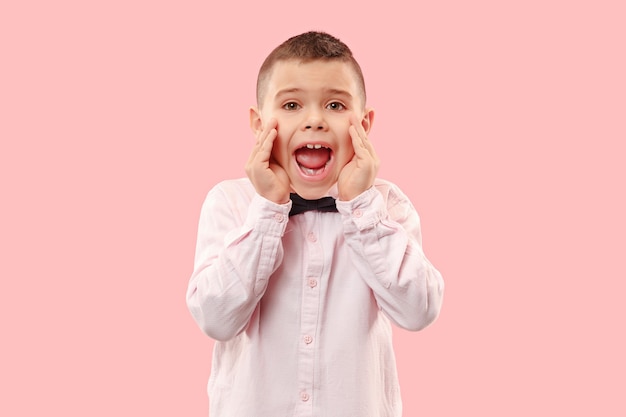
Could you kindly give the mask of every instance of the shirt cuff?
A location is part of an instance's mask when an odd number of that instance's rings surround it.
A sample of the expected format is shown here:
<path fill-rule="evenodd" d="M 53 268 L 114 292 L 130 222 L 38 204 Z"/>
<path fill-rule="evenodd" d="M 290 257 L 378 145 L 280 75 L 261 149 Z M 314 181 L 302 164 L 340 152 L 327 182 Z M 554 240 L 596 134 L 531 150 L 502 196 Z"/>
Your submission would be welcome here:
<path fill-rule="evenodd" d="M 382 194 L 373 186 L 350 201 L 343 201 L 337 200 L 336 204 L 338 211 L 342 216 L 345 223 L 351 223 L 355 225 L 357 229 L 361 231 L 372 228 L 388 215 L 384 200 Z"/>
<path fill-rule="evenodd" d="M 289 212 L 291 208 L 292 202 L 290 201 L 284 204 L 278 204 L 266 199 L 258 194 L 255 194 L 250 203 L 245 224 L 250 229 L 254 229 L 269 236 L 282 237 L 289 219 Z"/>

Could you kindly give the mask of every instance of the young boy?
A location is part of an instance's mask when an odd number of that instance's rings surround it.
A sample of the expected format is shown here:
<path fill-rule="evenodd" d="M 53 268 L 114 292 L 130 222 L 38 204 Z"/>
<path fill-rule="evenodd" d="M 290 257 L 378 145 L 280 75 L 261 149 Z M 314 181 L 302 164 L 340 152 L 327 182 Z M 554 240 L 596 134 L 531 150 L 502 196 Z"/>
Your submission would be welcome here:
<path fill-rule="evenodd" d="M 250 125 L 257 139 L 246 166 L 247 178 L 222 182 L 209 192 L 201 212 L 194 270 L 188 287 L 187 302 L 191 313 L 205 333 L 216 340 L 208 389 L 211 417 L 400 417 L 401 403 L 389 322 L 410 330 L 420 330 L 437 318 L 442 301 L 443 283 L 441 276 L 423 255 L 418 215 L 406 196 L 393 184 L 376 178 L 379 162 L 368 136 L 375 113 L 366 107 L 366 95 L 361 69 L 344 43 L 326 33 L 310 32 L 288 39 L 268 56 L 260 69 L 257 85 L 257 107 L 250 109 Z"/>

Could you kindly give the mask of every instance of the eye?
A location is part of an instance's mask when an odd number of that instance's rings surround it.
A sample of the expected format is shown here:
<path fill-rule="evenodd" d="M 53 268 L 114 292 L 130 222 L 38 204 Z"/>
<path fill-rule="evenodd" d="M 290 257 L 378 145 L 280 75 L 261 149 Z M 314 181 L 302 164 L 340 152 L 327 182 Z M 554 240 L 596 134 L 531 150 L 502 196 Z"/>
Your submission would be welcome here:
<path fill-rule="evenodd" d="M 346 108 L 342 103 L 338 102 L 331 102 L 325 107 L 330 110 L 341 111 L 346 109 Z"/>
<path fill-rule="evenodd" d="M 288 110 L 296 110 L 300 108 L 299 104 L 295 102 L 289 102 L 283 105 L 283 109 Z"/>

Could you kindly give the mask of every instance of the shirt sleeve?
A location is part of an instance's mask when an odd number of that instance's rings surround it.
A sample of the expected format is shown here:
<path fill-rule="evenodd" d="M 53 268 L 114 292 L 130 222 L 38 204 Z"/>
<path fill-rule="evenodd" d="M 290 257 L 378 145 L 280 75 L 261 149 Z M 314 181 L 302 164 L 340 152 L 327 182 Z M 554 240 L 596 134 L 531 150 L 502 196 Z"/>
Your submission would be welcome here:
<path fill-rule="evenodd" d="M 420 330 L 435 320 L 439 314 L 442 305 L 444 285 L 442 276 L 428 260 L 422 249 L 420 221 L 417 212 L 406 196 L 396 186 L 382 187 L 374 186 L 350 201 L 337 201 L 337 207 L 342 216 L 346 242 L 354 253 L 354 265 L 373 292 L 379 306 L 392 321 L 401 327 L 410 330 Z"/>
<path fill-rule="evenodd" d="M 269 277 L 280 265 L 283 255 L 281 239 L 286 227 L 291 201 L 283 205 L 276 204 L 255 193 L 249 203 L 236 200 L 221 188 L 217 187 L 210 191 L 202 207 L 198 230 L 194 268 L 188 287 L 186 299 L 189 310 L 201 329 L 209 336 L 217 340 L 229 340 L 245 329 L 256 306 L 266 289 Z"/>

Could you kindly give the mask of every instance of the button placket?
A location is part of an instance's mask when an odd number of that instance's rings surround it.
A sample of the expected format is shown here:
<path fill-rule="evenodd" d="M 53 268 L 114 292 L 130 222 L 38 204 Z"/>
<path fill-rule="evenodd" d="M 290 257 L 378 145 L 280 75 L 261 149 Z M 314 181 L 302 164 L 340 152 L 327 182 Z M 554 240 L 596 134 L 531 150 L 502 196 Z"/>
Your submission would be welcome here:
<path fill-rule="evenodd" d="M 320 291 L 314 289 L 319 286 L 324 267 L 324 256 L 320 236 L 317 232 L 315 221 L 304 225 L 302 232 L 305 254 L 307 261 L 304 269 L 301 283 L 302 293 L 302 299 L 300 323 L 300 338 L 298 353 L 298 384 L 301 408 L 298 415 L 307 416 L 312 416 L 312 397 L 314 378 L 316 371 L 316 348 L 315 337 L 317 333 L 320 302 Z"/>

